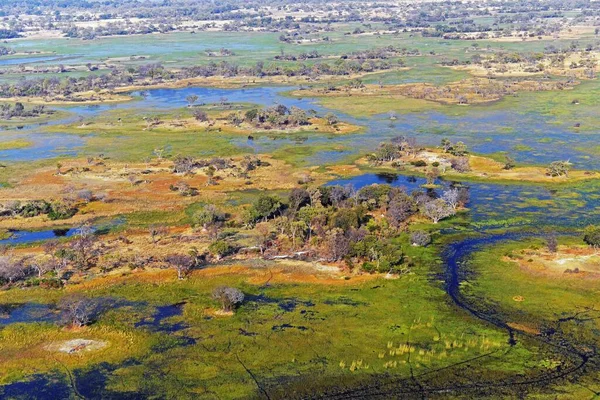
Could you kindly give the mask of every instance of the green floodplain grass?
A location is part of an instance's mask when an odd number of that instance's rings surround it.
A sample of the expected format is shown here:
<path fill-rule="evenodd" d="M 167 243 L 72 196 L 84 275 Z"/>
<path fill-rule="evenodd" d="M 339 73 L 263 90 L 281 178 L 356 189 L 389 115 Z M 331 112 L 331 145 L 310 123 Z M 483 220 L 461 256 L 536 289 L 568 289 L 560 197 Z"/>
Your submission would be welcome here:
<path fill-rule="evenodd" d="M 222 398 L 245 398 L 255 395 L 257 389 L 248 369 L 264 381 L 293 383 L 299 374 L 317 386 L 328 381 L 354 382 L 385 374 L 404 377 L 460 363 L 493 351 L 498 355 L 472 367 L 473 376 L 496 378 L 515 373 L 524 374 L 531 370 L 551 370 L 558 361 L 542 346 L 523 337 L 513 348 L 508 345 L 506 332 L 476 320 L 453 305 L 444 290 L 439 247 L 416 248 L 409 245 L 406 233 L 395 240 L 415 263 L 409 274 L 390 280 L 380 277 L 367 282 L 354 282 L 352 276 L 344 286 L 304 283 L 251 284 L 241 275 L 194 274 L 186 281 L 176 281 L 173 277 L 160 280 L 127 279 L 126 283 L 116 281 L 91 287 L 54 290 L 36 288 L 0 292 L 0 305 L 30 302 L 54 304 L 67 294 L 82 291 L 91 297 L 106 297 L 146 303 L 139 310 L 120 306 L 104 313 L 94 325 L 80 332 L 66 330 L 49 323 L 9 325 L 0 329 L 0 383 L 12 382 L 34 373 L 93 368 L 103 361 L 117 366 L 107 383 L 107 389 L 135 393 L 147 389 L 168 398 L 209 397 L 206 387 Z M 592 306 L 597 293 L 593 282 L 579 282 L 531 276 L 501 259 L 503 255 L 525 246 L 542 246 L 539 240 L 498 244 L 475 254 L 468 266 L 477 274 L 461 287 L 466 295 L 492 303 L 511 322 L 541 324 L 571 312 L 578 307 Z M 366 37 L 346 36 L 334 32 L 330 43 L 299 45 L 279 43 L 276 33 L 257 33 L 250 47 L 233 48 L 237 55 L 225 59 L 247 65 L 274 57 L 283 47 L 286 53 L 316 50 L 328 55 L 393 44 L 420 48 L 424 56 L 404 58 L 410 70 L 369 76 L 365 82 L 402 83 L 420 79 L 423 73 L 436 84 L 462 79 L 467 74 L 437 66 L 441 54 L 463 58 L 470 43 L 429 38 L 410 38 L 407 34 Z M 248 151 L 231 143 L 234 135 L 190 131 L 174 133 L 160 128 L 141 132 L 142 118 L 128 112 L 108 111 L 91 122 L 112 123 L 121 116 L 123 128 L 90 131 L 73 125 L 45 129 L 89 136 L 81 155 L 106 154 L 116 160 L 141 160 L 151 155 L 154 148 L 170 143 L 169 155 L 186 154 L 231 156 Z M 585 82 L 568 92 L 567 100 L 555 92 L 526 93 L 485 106 L 461 107 L 414 100 L 374 99 L 320 99 L 324 104 L 358 116 L 372 115 L 371 104 L 377 104 L 376 113 L 437 111 L 467 115 L 484 107 L 491 110 L 512 106 L 524 113 L 536 111 L 567 125 L 580 120 L 585 131 L 599 101 L 597 82 Z M 123 61 L 132 64 L 159 61 L 170 67 L 209 61 L 203 50 L 227 47 L 230 42 L 244 42 L 245 33 L 200 33 L 194 35 L 184 33 L 95 40 L 92 51 L 72 62 L 96 62 L 107 58 L 149 55 L 145 61 Z M 511 199 L 524 209 L 532 205 L 581 207 L 597 197 L 598 183 L 583 183 L 560 188 L 552 201 Z M 166 322 L 182 322 L 190 327 L 174 334 L 150 332 L 133 325 L 152 316 L 153 306 L 184 303 L 183 314 Z M 108 341 L 110 346 L 95 355 L 59 358 L 43 348 L 48 342 L 83 337 Z M 218 306 L 209 294 L 219 285 L 237 286 L 250 297 L 232 317 L 207 318 Z M 181 212 L 140 211 L 124 216 L 126 227 L 143 228 L 156 223 L 186 225 L 197 204 Z M 50 50 L 62 55 L 78 55 L 89 42 L 55 39 L 46 41 L 16 40 L 14 46 Z M 331 144 L 282 146 L 273 156 L 299 166 L 319 150 L 331 150 Z M 0 182 L 14 182 L 24 170 L 56 164 L 57 159 L 23 163 L 13 163 L 0 170 Z M 525 43 L 500 43 L 491 41 L 478 43 L 513 50 L 540 50 L 550 41 L 532 41 Z M 491 214 L 476 227 L 509 226 L 529 221 L 527 214 L 522 220 Z M 434 229 L 458 227 L 466 231 L 472 227 L 466 212 L 440 222 Z M 593 321 L 580 330 L 572 322 L 564 329 L 582 342 L 593 341 Z M 227 205 L 232 207 L 250 203 L 257 193 L 251 191 L 229 192 Z M 177 346 L 178 335 L 197 339 L 196 345 Z M 159 114 L 163 119 L 191 113 L 188 109 Z M 279 303 L 296 302 L 294 310 L 284 311 Z M 410 228 L 432 230 L 433 225 L 422 222 Z M 578 240 L 561 238 L 562 244 L 579 244 Z M 526 301 L 515 303 L 511 297 L 523 295 Z M 129 358 L 140 361 L 141 365 L 122 363 Z M 175 49 L 168 53 L 156 50 L 154 46 Z M 579 99 L 579 106 L 571 105 L 571 97 Z M 150 109 L 142 114 L 154 115 Z"/>
<path fill-rule="evenodd" d="M 409 255 L 419 261 L 412 273 L 395 280 L 376 279 L 365 283 L 343 285 L 295 284 L 272 284 L 267 288 L 249 283 L 236 275 L 213 276 L 193 276 L 185 281 L 172 280 L 153 282 L 130 280 L 125 284 L 109 284 L 85 290 L 88 296 L 108 297 L 157 305 L 185 303 L 183 314 L 168 321 L 187 323 L 191 328 L 175 334 L 152 334 L 134 327 L 135 322 L 146 318 L 150 310 L 136 313 L 127 307 L 110 310 L 90 329 L 76 334 L 63 331 L 49 324 L 13 325 L 1 332 L 8 338 L 27 330 L 27 340 L 2 342 L 3 352 L 15 355 L 26 346 L 33 347 L 32 356 L 38 361 L 37 372 L 48 372 L 58 368 L 51 355 L 35 351 L 48 339 L 87 337 L 111 341 L 116 345 L 120 336 L 129 337 L 129 345 L 118 350 L 107 348 L 102 360 L 116 363 L 127 356 L 136 357 L 170 371 L 169 377 L 178 376 L 188 390 L 199 390 L 207 386 L 220 395 L 230 397 L 245 397 L 253 394 L 257 387 L 238 360 L 265 380 L 296 375 L 338 377 L 344 379 L 377 374 L 407 375 L 411 368 L 421 372 L 454 364 L 490 351 L 508 348 L 505 333 L 494 328 L 473 324 L 469 317 L 448 304 L 442 285 L 428 277 L 435 270 L 437 263 L 433 248 L 411 248 L 403 238 L 398 241 Z M 213 288 L 224 284 L 241 288 L 247 295 L 264 296 L 267 301 L 249 299 L 232 317 L 207 318 L 206 310 L 219 307 L 209 296 Z M 121 366 L 108 381 L 108 389 L 130 391 L 139 390 L 145 372 L 138 366 Z M 61 290 L 32 289 L 11 295 L 10 304 L 30 301 L 55 303 L 63 294 Z M 22 377 L 31 370 L 32 359 L 15 358 L 6 364 L 0 379 L 6 382 Z M 493 363 L 492 369 L 521 370 L 511 356 Z M 96 357 L 76 357 L 70 366 L 76 368 L 91 367 L 100 360 Z M 171 343 L 181 334 L 196 338 L 198 344 L 178 348 Z M 298 304 L 292 311 L 284 311 L 278 304 L 292 301 Z M 159 393 L 169 390 L 176 383 L 168 379 Z M 167 349 L 160 352 L 149 352 L 148 347 L 157 345 Z M 521 357 L 529 351 L 520 348 L 512 354 Z M 149 376 L 160 387 L 159 376 Z"/>
<path fill-rule="evenodd" d="M 107 62 L 133 66 L 151 62 L 161 62 L 167 67 L 179 67 L 201 63 L 226 61 L 248 66 L 260 61 L 265 61 L 280 65 L 287 65 L 286 61 L 275 61 L 274 57 L 282 52 L 289 54 L 298 54 L 315 50 L 326 56 L 343 54 L 354 51 L 366 50 L 390 45 L 420 50 L 422 55 L 417 57 L 403 57 L 408 66 L 413 67 L 422 73 L 422 68 L 439 63 L 443 57 L 465 60 L 472 56 L 473 52 L 470 42 L 423 37 L 406 33 L 375 35 L 343 35 L 360 25 L 348 24 L 339 31 L 326 33 L 331 41 L 321 41 L 322 34 L 308 36 L 316 40 L 312 43 L 285 43 L 278 40 L 280 34 L 268 32 L 254 32 L 252 43 L 247 43 L 247 34 L 243 32 L 198 32 L 194 34 L 184 32 L 150 35 L 131 35 L 125 40 L 121 37 L 105 37 L 94 39 L 93 42 L 76 39 L 59 38 L 53 39 L 18 39 L 10 42 L 17 51 L 33 50 L 56 53 L 57 59 L 53 61 L 45 61 L 45 65 L 56 66 L 60 64 L 85 66 L 88 62 L 94 63 Z M 547 44 L 562 45 L 569 45 L 572 40 L 564 39 L 556 40 L 533 40 L 525 42 L 498 42 L 491 40 L 477 40 L 480 49 L 503 49 L 507 51 L 542 51 Z M 218 51 L 221 47 L 234 51 L 235 55 L 227 57 L 209 57 L 206 50 Z M 2 81 L 19 79 L 20 74 L 7 74 L 2 76 Z M 84 71 L 75 71 L 60 75 L 82 76 L 89 73 Z M 582 45 L 594 41 L 592 37 L 578 40 Z M 47 74 L 36 74 L 36 77 L 57 76 L 54 71 Z M 415 72 L 413 77 L 421 80 L 422 74 Z M 322 60 L 305 60 L 308 65 Z M 443 83 L 446 79 L 440 78 L 435 83 Z M 164 52 L 164 48 L 169 48 L 170 52 Z M 453 75 L 460 76 L 460 72 Z"/>
<path fill-rule="evenodd" d="M 26 140 L 18 139 L 14 140 L 0 142 L 0 151 L 4 150 L 8 150 L 19 149 L 30 147 L 32 143 Z"/>
<path fill-rule="evenodd" d="M 557 272 L 552 274 L 545 274 L 524 270 L 516 262 L 508 261 L 505 257 L 528 262 L 527 249 L 538 250 L 547 247 L 544 239 L 526 239 L 517 241 L 507 241 L 480 249 L 464 267 L 471 272 L 467 284 L 461 289 L 466 295 L 484 307 L 493 307 L 495 313 L 505 320 L 535 329 L 555 329 L 558 335 L 575 344 L 575 348 L 583 350 L 595 348 L 598 341 L 597 334 L 600 324 L 597 314 L 597 302 L 598 290 L 597 278 L 589 278 Z M 592 376 L 583 376 L 578 381 L 578 385 L 560 384 L 558 390 L 562 389 L 571 396 L 582 398 L 600 387 Z M 559 244 L 563 246 L 582 246 L 583 242 L 579 237 L 559 237 Z M 520 301 L 514 301 L 520 296 Z"/>

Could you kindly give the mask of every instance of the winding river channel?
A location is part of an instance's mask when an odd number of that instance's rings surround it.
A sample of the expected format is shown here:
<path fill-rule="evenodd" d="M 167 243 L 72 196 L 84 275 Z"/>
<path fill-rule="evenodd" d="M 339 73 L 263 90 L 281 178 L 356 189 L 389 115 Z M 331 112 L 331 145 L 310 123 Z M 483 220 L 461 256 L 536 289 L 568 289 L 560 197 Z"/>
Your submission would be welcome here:
<path fill-rule="evenodd" d="M 402 114 L 393 122 L 388 115 L 358 118 L 323 107 L 315 99 L 287 97 L 284 93 L 295 88 L 283 87 L 263 87 L 239 89 L 196 88 L 156 89 L 133 93 L 137 100 L 125 103 L 105 105 L 64 107 L 70 115 L 51 124 L 65 123 L 81 116 L 90 117 L 115 109 L 148 109 L 163 110 L 185 107 L 187 95 L 197 95 L 202 103 L 215 103 L 225 98 L 230 102 L 252 103 L 266 106 L 281 104 L 314 110 L 320 114 L 335 112 L 342 120 L 366 127 L 363 133 L 333 137 L 323 136 L 305 138 L 305 144 L 327 144 L 328 148 L 341 147 L 342 151 L 317 151 L 306 159 L 306 165 L 321 165 L 338 162 L 349 156 L 373 149 L 382 141 L 400 134 L 416 136 L 420 144 L 437 145 L 442 137 L 447 136 L 455 141 L 462 140 L 475 152 L 486 154 L 512 150 L 517 143 L 532 149 L 514 154 L 519 162 L 543 164 L 559 159 L 569 158 L 579 169 L 600 169 L 600 158 L 587 156 L 577 148 L 595 145 L 596 140 L 592 133 L 574 135 L 567 127 L 555 123 L 543 115 L 508 109 L 474 107 L 458 116 L 437 111 Z M 550 226 L 559 231 L 568 231 L 600 221 L 600 194 L 595 183 L 583 183 L 572 187 L 512 184 L 468 183 L 470 198 L 468 209 L 470 224 L 465 230 L 474 234 L 448 245 L 442 256 L 446 266 L 445 283 L 447 294 L 454 304 L 475 318 L 507 331 L 507 341 L 514 343 L 524 332 L 517 332 L 504 321 L 491 315 L 461 295 L 462 266 L 472 254 L 491 244 L 541 235 L 541 227 Z M 76 154 L 79 147 L 85 145 L 86 138 L 68 134 L 44 134 L 38 124 L 17 129 L 0 130 L 0 140 L 27 139 L 35 144 L 28 148 L 0 151 L 0 160 L 4 162 L 28 161 Z M 0 393 L 7 396 L 25 389 L 34 394 L 39 391 L 40 398 L 54 398 L 68 392 L 69 388 L 52 381 L 52 377 L 38 377 L 30 382 L 7 385 Z M 352 185 L 357 188 L 374 183 L 384 183 L 406 187 L 409 191 L 418 190 L 425 181 L 413 177 L 369 174 L 347 179 L 341 179 L 330 184 Z M 369 395 L 406 395 L 418 393 L 460 390 L 459 386 L 424 389 L 407 385 L 402 390 L 385 384 L 377 388 L 366 387 L 357 391 L 334 394 L 330 398 L 358 398 Z M 255 140 L 235 139 L 235 146 L 250 149 L 258 153 L 269 152 L 294 143 L 294 138 L 274 139 L 260 135 Z M 588 360 L 587 356 L 578 352 L 568 343 L 556 344 L 552 340 L 538 339 L 559 352 L 566 353 L 575 360 L 571 369 L 560 371 L 561 376 L 576 373 Z M 15 244 L 48 239 L 57 234 L 50 232 L 20 233 L 1 244 Z M 557 377 L 543 376 L 527 380 L 481 383 L 488 386 L 516 384 L 541 385 Z M 47 314 L 23 311 L 17 319 L 20 323 L 29 314 L 32 321 L 48 318 Z M 517 228 L 525 233 L 492 234 L 493 228 Z M 78 385 L 79 390 L 85 398 L 86 384 Z M 440 188 L 457 183 L 439 181 Z M 49 385 L 55 388 L 48 393 Z"/>

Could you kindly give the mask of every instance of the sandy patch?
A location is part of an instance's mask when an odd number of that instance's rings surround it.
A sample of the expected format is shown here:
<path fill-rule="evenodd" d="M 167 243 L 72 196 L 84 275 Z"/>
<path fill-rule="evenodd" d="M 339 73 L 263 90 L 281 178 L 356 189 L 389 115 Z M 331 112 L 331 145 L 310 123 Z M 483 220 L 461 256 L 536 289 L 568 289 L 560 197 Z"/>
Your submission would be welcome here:
<path fill-rule="evenodd" d="M 570 248 L 561 246 L 556 253 L 551 253 L 546 250 L 536 250 L 526 249 L 522 250 L 510 257 L 506 257 L 505 260 L 518 263 L 521 269 L 528 271 L 532 273 L 551 275 L 559 275 L 566 277 L 596 278 L 600 277 L 600 255 L 594 249 L 586 247 L 572 247 Z"/>
<path fill-rule="evenodd" d="M 106 347 L 108 343 L 104 341 L 100 341 L 85 339 L 74 339 L 70 340 L 50 343 L 46 346 L 46 350 L 54 352 L 60 352 L 69 354 L 73 354 L 92 351 L 99 350 Z"/>
<path fill-rule="evenodd" d="M 541 333 L 539 329 L 534 327 L 528 326 L 524 324 L 513 322 L 508 322 L 507 325 L 512 328 L 516 330 L 535 335 L 539 335 Z"/>

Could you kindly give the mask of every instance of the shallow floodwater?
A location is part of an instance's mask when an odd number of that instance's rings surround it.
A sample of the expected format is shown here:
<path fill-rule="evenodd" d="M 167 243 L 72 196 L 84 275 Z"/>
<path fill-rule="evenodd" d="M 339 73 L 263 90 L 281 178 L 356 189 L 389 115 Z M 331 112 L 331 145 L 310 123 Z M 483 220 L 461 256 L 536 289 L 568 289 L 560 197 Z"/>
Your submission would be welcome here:
<path fill-rule="evenodd" d="M 54 322 L 58 320 L 58 314 L 47 305 L 44 304 L 28 303 L 27 304 L 15 305 L 8 304 L 0 305 L 0 326 L 18 323 L 43 322 Z"/>
<path fill-rule="evenodd" d="M 51 239 L 55 239 L 63 237 L 71 237 L 77 233 L 77 229 L 73 228 L 69 229 L 57 229 L 41 231 L 11 231 L 11 236 L 6 239 L 0 240 L 0 245 L 12 245 L 32 243 Z"/>
<path fill-rule="evenodd" d="M 54 56 L 33 55 L 28 57 L 9 58 L 5 57 L 0 57 L 0 67 L 5 66 L 11 66 L 24 64 L 37 63 L 42 63 L 48 61 L 62 60 L 62 57 Z"/>
<path fill-rule="evenodd" d="M 600 219 L 600 210 L 598 206 L 598 188 L 592 183 L 584 184 L 574 187 L 550 189 L 542 185 L 492 184 L 469 182 L 461 185 L 468 188 L 470 197 L 467 207 L 472 224 L 478 229 L 504 227 L 516 225 L 539 226 L 544 224 L 563 226 L 584 226 Z M 422 186 L 426 183 L 426 179 L 409 176 L 388 174 L 366 174 L 351 178 L 335 180 L 328 184 L 333 185 L 350 185 L 357 190 L 365 186 L 373 184 L 387 184 L 397 187 L 403 187 L 407 193 L 417 190 L 426 191 Z M 454 183 L 453 182 L 437 180 L 438 188 L 433 190 L 439 195 Z"/>
<path fill-rule="evenodd" d="M 473 152 L 486 154 L 502 152 L 508 152 L 519 162 L 535 164 L 547 164 L 553 161 L 568 159 L 579 169 L 600 169 L 600 159 L 584 152 L 597 146 L 596 134 L 588 130 L 574 134 L 570 127 L 559 123 L 552 118 L 533 111 L 523 112 L 517 109 L 479 106 L 464 108 L 457 112 L 455 108 L 448 108 L 448 112 L 430 111 L 399 114 L 393 122 L 386 113 L 370 117 L 356 118 L 338 111 L 333 111 L 321 106 L 316 99 L 287 97 L 283 94 L 297 87 L 255 87 L 231 89 L 190 87 L 171 89 L 154 89 L 132 92 L 137 99 L 127 103 L 62 107 L 71 114 L 64 119 L 50 122 L 55 124 L 75 121 L 77 117 L 90 118 L 109 110 L 165 110 L 186 107 L 186 96 L 193 95 L 200 97 L 196 104 L 211 104 L 223 101 L 234 103 L 249 103 L 265 106 L 282 104 L 288 107 L 294 106 L 307 110 L 314 110 L 322 115 L 328 112 L 333 112 L 345 121 L 365 127 L 365 133 L 348 135 L 307 135 L 301 140 L 280 134 L 272 137 L 261 135 L 252 141 L 241 138 L 232 139 L 233 144 L 257 152 L 271 152 L 286 146 L 298 144 L 340 149 L 335 151 L 318 149 L 304 160 L 308 166 L 339 162 L 346 157 L 370 151 L 383 141 L 399 135 L 415 136 L 422 145 L 438 145 L 443 137 L 465 142 Z M 35 134 L 39 127 L 34 125 L 25 131 L 23 139 L 32 139 L 37 144 L 32 148 L 0 151 L 0 159 L 8 161 L 26 161 L 58 155 L 72 155 L 76 148 L 85 143 L 85 138 L 74 135 L 54 134 L 44 141 Z"/>
<path fill-rule="evenodd" d="M 76 156 L 78 147 L 84 145 L 85 140 L 79 136 L 63 134 L 40 134 L 28 133 L 20 135 L 3 135 L 0 130 L 0 142 L 21 139 L 32 143 L 27 147 L 14 149 L 0 150 L 0 161 L 33 161 L 58 157 L 59 156 Z"/>
<path fill-rule="evenodd" d="M 341 120 L 366 127 L 365 133 L 339 136 L 273 137 L 261 135 L 254 140 L 234 139 L 234 144 L 258 153 L 274 151 L 286 146 L 323 144 L 327 150 L 317 151 L 304 159 L 307 165 L 320 165 L 337 162 L 349 156 L 372 150 L 381 142 L 398 135 L 416 136 L 420 144 L 437 145 L 443 137 L 464 141 L 472 151 L 486 154 L 508 151 L 520 162 L 543 164 L 568 158 L 579 169 L 600 169 L 600 158 L 588 156 L 577 148 L 592 148 L 597 144 L 593 133 L 573 133 L 569 128 L 539 113 L 484 107 L 471 107 L 458 114 L 431 111 L 400 114 L 394 122 L 385 113 L 368 118 L 356 118 L 336 111 Z M 468 208 L 472 228 L 477 230 L 515 226 L 539 227 L 546 225 L 566 227 L 580 227 L 600 220 L 599 193 L 596 183 L 586 183 L 574 187 L 550 189 L 540 185 L 466 183 L 470 193 Z M 280 104 L 314 110 L 322 115 L 330 111 L 313 99 L 286 98 L 282 93 L 295 88 L 287 87 L 266 87 L 235 89 L 195 88 L 156 89 L 133 93 L 139 99 L 128 103 L 64 107 L 70 114 L 67 118 L 51 123 L 64 123 L 80 117 L 89 118 L 112 109 L 143 110 L 162 110 L 186 107 L 186 97 L 193 94 L 199 97 L 198 103 L 239 102 L 268 106 Z M 21 132 L 0 132 L 0 140 L 10 140 L 15 138 L 32 139 L 34 145 L 28 148 L 0 151 L 0 161 L 27 161 L 77 153 L 77 147 L 85 145 L 85 138 L 69 134 L 39 134 L 39 126 L 30 125 Z M 18 396 L 26 393 L 37 398 L 66 398 L 74 393 L 62 376 L 34 375 L 29 381 L 0 386 L 0 397 Z M 92 398 L 112 397 L 105 387 L 107 378 L 118 366 L 103 364 L 88 371 L 74 370 L 74 380 L 80 394 Z M 179 322 L 169 323 L 169 319 L 182 314 L 181 305 L 157 307 L 147 320 L 141 321 L 135 326 L 161 334 L 175 334 L 187 327 Z M 373 183 L 382 183 L 405 187 L 407 191 L 423 190 L 424 179 L 404 176 L 368 174 L 357 177 L 334 181 L 329 184 L 352 185 L 357 189 Z M 53 321 L 51 311 L 33 304 L 8 311 L 4 320 L 0 309 L 0 326 L 18 322 Z M 459 260 L 489 241 L 509 239 L 513 236 L 499 236 L 474 242 L 467 241 L 453 245 L 451 263 L 455 271 Z M 55 232 L 16 232 L 13 238 L 4 240 L 0 244 L 26 243 L 53 238 Z M 195 339 L 178 335 L 181 345 L 193 345 Z M 453 183 L 439 180 L 438 195 Z M 459 283 L 456 277 L 454 288 Z"/>

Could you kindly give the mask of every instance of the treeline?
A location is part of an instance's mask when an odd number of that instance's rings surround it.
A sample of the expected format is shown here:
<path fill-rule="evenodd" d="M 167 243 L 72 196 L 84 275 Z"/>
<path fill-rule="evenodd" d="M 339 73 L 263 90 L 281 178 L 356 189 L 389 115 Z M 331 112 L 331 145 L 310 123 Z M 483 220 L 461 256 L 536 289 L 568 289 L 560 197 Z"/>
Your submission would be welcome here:
<path fill-rule="evenodd" d="M 218 62 L 210 62 L 204 65 L 183 68 L 179 70 L 170 70 L 157 63 L 122 69 L 113 68 L 111 73 L 107 74 L 64 78 L 52 77 L 36 79 L 26 79 L 0 85 L 0 97 L 31 96 L 67 96 L 75 93 L 93 90 L 112 89 L 123 86 L 150 84 L 193 78 L 219 76 L 227 77 L 246 76 L 260 78 L 270 76 L 283 76 L 292 77 L 296 76 L 315 77 L 326 75 L 346 75 L 384 70 L 399 66 L 399 64 L 385 61 L 376 62 L 371 60 L 363 62 L 352 60 L 338 60 L 333 63 L 316 63 L 311 65 L 301 64 L 293 66 L 282 66 L 271 64 L 267 65 L 263 62 L 258 62 L 253 66 L 242 66 L 224 61 Z"/>
<path fill-rule="evenodd" d="M 11 29 L 0 29 L 0 40 L 17 38 L 22 37 L 19 32 Z"/>
<path fill-rule="evenodd" d="M 51 114 L 55 111 L 45 109 L 47 108 L 43 105 L 38 105 L 34 106 L 29 109 L 26 109 L 22 102 L 18 102 L 13 105 L 6 103 L 0 105 L 0 119 L 8 120 L 15 117 L 27 118 L 28 117 L 35 117 L 46 114 Z"/>
<path fill-rule="evenodd" d="M 15 50 L 11 48 L 4 46 L 0 46 L 0 56 L 9 55 L 11 55 L 15 53 Z"/>
<path fill-rule="evenodd" d="M 96 27 L 84 27 L 72 26 L 64 28 L 62 31 L 65 37 L 74 38 L 80 38 L 86 40 L 91 40 L 97 37 L 108 36 L 118 36 L 140 34 L 163 33 L 167 33 L 176 30 L 176 27 L 171 24 L 159 23 L 155 24 L 151 23 L 114 23 L 112 22 L 105 25 L 101 25 Z"/>
<path fill-rule="evenodd" d="M 409 194 L 405 190 L 387 185 L 371 185 L 358 190 L 348 186 L 326 186 L 311 188 L 299 187 L 291 190 L 285 199 L 265 192 L 242 212 L 234 216 L 222 212 L 213 204 L 205 203 L 198 207 L 190 217 L 192 227 L 212 240 L 203 253 L 194 248 L 187 254 L 176 252 L 163 257 L 145 254 L 126 255 L 118 253 L 119 243 L 132 243 L 125 235 L 106 241 L 88 225 L 81 226 L 69 241 L 47 241 L 41 254 L 20 256 L 5 253 L 0 258 L 0 283 L 33 285 L 60 286 L 75 272 L 86 273 L 92 269 L 105 273 L 120 268 L 142 269 L 148 267 L 173 268 L 181 280 L 194 269 L 236 254 L 246 257 L 254 249 L 264 258 L 298 257 L 333 262 L 343 262 L 349 269 L 357 268 L 365 272 L 404 273 L 410 270 L 413 262 L 402 250 L 397 237 L 408 230 L 411 220 L 427 218 L 435 223 L 456 213 L 457 209 L 468 202 L 468 189 L 464 187 L 450 188 L 442 192 L 416 190 Z M 39 201 L 9 207 L 24 216 L 34 216 L 53 208 L 47 203 Z M 148 228 L 149 238 L 154 244 L 165 240 L 178 241 L 177 235 L 170 235 L 168 227 L 153 225 Z M 417 230 L 408 234 L 408 245 L 427 246 L 432 239 L 427 232 Z M 244 236 L 255 244 L 254 248 L 242 247 L 234 240 L 239 230 L 244 230 Z"/>

